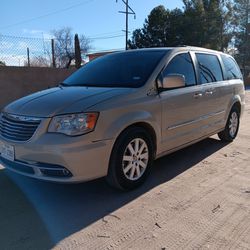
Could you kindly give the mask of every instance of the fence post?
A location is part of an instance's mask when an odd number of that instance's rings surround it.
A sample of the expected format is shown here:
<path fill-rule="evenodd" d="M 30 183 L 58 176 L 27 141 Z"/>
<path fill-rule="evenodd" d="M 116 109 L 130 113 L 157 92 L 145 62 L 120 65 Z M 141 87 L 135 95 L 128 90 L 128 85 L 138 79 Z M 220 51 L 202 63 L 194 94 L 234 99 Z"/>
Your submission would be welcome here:
<path fill-rule="evenodd" d="M 51 43 L 52 55 L 52 67 L 55 68 L 56 68 L 55 57 L 54 41 L 54 40 L 55 39 L 51 39 Z"/>
<path fill-rule="evenodd" d="M 27 55 L 28 67 L 30 67 L 30 61 L 29 48 L 27 46 Z"/>

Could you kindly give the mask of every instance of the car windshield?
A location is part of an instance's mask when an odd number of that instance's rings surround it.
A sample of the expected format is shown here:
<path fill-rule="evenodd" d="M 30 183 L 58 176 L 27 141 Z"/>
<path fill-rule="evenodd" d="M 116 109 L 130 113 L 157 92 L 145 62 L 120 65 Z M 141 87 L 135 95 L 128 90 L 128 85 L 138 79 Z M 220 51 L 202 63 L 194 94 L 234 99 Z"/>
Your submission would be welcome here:
<path fill-rule="evenodd" d="M 103 56 L 96 59 L 88 63 L 76 72 L 74 73 L 63 82 L 63 86 L 72 86 L 107 87 L 139 87 L 145 84 L 151 74 L 156 66 L 166 53 L 168 50 L 141 51 L 118 52 Z"/>

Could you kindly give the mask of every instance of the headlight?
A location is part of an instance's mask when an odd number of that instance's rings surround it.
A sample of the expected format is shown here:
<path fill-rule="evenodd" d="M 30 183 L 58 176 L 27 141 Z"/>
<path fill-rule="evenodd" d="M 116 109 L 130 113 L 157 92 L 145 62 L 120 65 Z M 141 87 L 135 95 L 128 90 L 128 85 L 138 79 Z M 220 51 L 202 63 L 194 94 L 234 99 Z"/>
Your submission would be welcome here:
<path fill-rule="evenodd" d="M 73 136 L 85 134 L 94 130 L 98 117 L 98 113 L 94 112 L 96 113 L 84 113 L 70 114 L 57 116 L 53 117 L 50 123 L 48 130 L 48 132 L 57 133 L 62 133 L 71 136 Z"/>

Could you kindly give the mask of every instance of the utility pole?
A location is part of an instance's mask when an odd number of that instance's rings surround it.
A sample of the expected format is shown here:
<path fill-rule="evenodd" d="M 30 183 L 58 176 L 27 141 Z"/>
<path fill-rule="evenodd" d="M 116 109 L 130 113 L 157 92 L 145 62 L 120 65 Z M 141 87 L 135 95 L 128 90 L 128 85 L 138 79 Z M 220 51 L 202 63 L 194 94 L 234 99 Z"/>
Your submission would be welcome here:
<path fill-rule="evenodd" d="M 125 5 L 126 9 L 125 13 L 124 11 L 120 11 L 118 12 L 126 15 L 126 27 L 125 31 L 126 35 L 125 42 L 126 45 L 125 46 L 126 50 L 128 50 L 128 32 L 129 34 L 128 28 L 129 14 L 134 15 L 134 19 L 136 18 L 136 14 L 133 9 L 129 6 L 128 0 L 122 0 L 122 1 Z M 115 1 L 118 2 L 118 0 Z"/>
<path fill-rule="evenodd" d="M 126 41 L 125 45 L 127 46 L 125 46 L 127 51 L 128 49 L 128 0 L 126 0 L 126 39 L 125 37 Z"/>
<path fill-rule="evenodd" d="M 56 68 L 55 55 L 55 54 L 54 39 L 51 39 L 51 44 L 52 58 L 52 67 L 55 68 Z"/>
<path fill-rule="evenodd" d="M 30 67 L 30 54 L 28 46 L 27 48 L 27 59 L 28 67 Z"/>

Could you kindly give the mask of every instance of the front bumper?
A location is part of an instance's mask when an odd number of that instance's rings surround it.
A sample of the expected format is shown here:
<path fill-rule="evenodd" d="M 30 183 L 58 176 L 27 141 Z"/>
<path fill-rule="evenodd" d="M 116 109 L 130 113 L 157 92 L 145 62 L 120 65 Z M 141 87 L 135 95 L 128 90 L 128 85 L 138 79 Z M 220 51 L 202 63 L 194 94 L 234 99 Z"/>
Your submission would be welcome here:
<path fill-rule="evenodd" d="M 14 146 L 15 152 L 15 160 L 13 161 L 7 160 L 0 156 L 0 161 L 4 167 L 20 174 L 31 177 L 43 180 L 57 182 L 65 183 L 82 182 L 101 177 L 106 176 L 108 171 L 109 159 L 111 153 L 113 142 L 112 140 L 92 141 L 91 138 L 91 133 L 77 137 L 71 137 L 60 134 L 52 134 L 46 133 L 27 142 L 13 142 L 0 138 L 0 142 Z"/>

